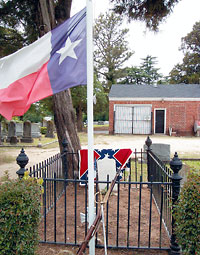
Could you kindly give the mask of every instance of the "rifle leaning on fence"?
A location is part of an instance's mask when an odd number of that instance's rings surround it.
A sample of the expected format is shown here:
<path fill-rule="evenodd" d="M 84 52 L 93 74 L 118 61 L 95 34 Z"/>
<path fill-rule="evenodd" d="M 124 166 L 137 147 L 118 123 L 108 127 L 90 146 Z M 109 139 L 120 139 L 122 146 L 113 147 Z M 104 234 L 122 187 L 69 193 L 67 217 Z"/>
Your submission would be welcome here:
<path fill-rule="evenodd" d="M 93 223 L 90 227 L 85 238 L 80 247 L 78 251 L 77 250 L 77 255 L 83 255 L 83 253 L 85 250 L 89 242 L 96 233 L 98 231 L 98 227 L 100 222 L 102 218 L 101 206 L 99 206 L 98 209 L 96 217 Z M 105 204 L 107 203 L 110 196 L 114 187 L 118 177 L 120 174 L 122 169 L 120 167 L 117 171 L 115 176 L 111 183 L 107 192 L 105 196 L 104 197 L 103 201 L 101 203 Z"/>

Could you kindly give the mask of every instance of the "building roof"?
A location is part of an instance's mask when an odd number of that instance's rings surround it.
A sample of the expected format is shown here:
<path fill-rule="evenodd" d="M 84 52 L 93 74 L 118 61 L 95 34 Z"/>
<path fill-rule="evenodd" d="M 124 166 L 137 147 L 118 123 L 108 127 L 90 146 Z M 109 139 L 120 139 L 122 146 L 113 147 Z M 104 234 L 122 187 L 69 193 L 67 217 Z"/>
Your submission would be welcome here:
<path fill-rule="evenodd" d="M 118 84 L 116 85 L 112 85 L 109 95 L 109 99 L 112 100 L 126 100 L 130 99 L 131 100 L 135 99 L 139 100 L 144 99 L 150 100 L 166 99 L 170 100 L 171 99 L 180 99 L 200 100 L 200 85 L 198 84 L 183 84 L 155 85 L 157 86 L 152 85 L 122 84 Z"/>

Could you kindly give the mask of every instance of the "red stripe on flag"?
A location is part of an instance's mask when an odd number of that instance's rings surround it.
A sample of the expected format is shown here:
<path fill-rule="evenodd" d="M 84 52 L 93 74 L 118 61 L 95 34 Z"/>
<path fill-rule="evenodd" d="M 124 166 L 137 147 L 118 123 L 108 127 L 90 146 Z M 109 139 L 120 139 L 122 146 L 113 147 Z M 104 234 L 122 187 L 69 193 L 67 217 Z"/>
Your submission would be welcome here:
<path fill-rule="evenodd" d="M 14 82 L 6 88 L 0 90 L 0 114 L 1 114 L 8 119 L 12 119 L 12 116 L 19 116 L 24 114 L 29 108 L 32 103 L 44 98 L 53 94 L 50 83 L 47 68 L 47 63 L 37 72 L 33 73 L 18 80 Z"/>

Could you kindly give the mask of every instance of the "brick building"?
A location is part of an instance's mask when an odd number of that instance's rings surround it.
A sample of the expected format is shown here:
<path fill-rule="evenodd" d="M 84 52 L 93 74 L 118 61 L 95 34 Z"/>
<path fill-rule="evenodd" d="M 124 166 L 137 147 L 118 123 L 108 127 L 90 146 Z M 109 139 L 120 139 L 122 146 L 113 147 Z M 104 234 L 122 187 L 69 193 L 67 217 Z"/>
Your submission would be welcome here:
<path fill-rule="evenodd" d="M 113 85 L 109 94 L 109 134 L 165 134 L 186 136 L 187 135 L 194 135 L 194 122 L 200 120 L 200 84 L 191 84 L 161 85 L 131 85 Z"/>

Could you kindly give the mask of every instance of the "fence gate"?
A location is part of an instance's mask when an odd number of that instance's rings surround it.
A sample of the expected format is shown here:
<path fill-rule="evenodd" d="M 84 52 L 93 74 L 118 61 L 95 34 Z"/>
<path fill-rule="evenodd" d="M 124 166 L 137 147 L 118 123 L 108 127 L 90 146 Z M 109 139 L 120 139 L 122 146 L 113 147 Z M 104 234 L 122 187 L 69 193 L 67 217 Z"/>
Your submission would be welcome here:
<path fill-rule="evenodd" d="M 151 106 L 139 105 L 115 105 L 114 129 L 114 133 L 117 134 L 150 134 L 151 132 Z"/>

